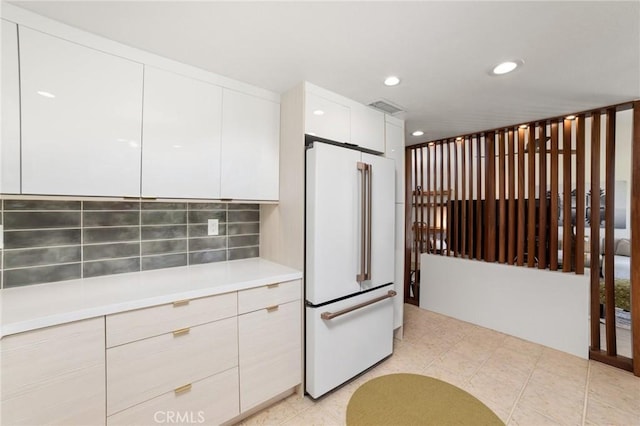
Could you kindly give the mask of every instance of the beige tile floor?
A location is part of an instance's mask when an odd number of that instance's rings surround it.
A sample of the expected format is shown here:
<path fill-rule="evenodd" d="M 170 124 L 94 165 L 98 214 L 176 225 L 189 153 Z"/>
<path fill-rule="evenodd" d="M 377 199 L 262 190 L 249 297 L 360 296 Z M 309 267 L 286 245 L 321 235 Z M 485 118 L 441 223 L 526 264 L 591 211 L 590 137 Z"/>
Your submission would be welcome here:
<path fill-rule="evenodd" d="M 395 341 L 394 355 L 377 366 L 339 389 L 316 401 L 294 395 L 242 422 L 242 426 L 259 425 L 344 425 L 349 398 L 360 385 L 377 376 L 398 372 L 417 373 L 439 378 L 460 387 L 473 394 L 487 405 L 508 425 L 640 425 L 640 379 L 627 372 L 593 361 L 589 361 L 497 332 L 411 306 L 405 304 L 405 339 Z"/>

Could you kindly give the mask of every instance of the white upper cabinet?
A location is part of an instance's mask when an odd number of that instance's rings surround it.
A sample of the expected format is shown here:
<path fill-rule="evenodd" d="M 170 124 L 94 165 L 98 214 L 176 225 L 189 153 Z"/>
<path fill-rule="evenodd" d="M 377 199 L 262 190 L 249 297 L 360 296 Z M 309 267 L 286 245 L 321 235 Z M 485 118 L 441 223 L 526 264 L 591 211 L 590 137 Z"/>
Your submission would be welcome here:
<path fill-rule="evenodd" d="M 317 95 L 307 90 L 305 104 L 305 133 L 339 142 L 351 142 L 350 108 L 341 104 Z"/>
<path fill-rule="evenodd" d="M 142 196 L 153 197 L 220 198 L 220 149 L 222 106 L 222 87 L 147 66 L 144 73 L 144 95 L 142 161 Z"/>
<path fill-rule="evenodd" d="M 224 88 L 223 93 L 221 168 L 221 198 L 255 200 L 277 200 L 279 195 L 279 143 L 280 107 L 279 103 Z"/>
<path fill-rule="evenodd" d="M 360 104 L 356 104 L 351 107 L 351 143 L 358 145 L 360 147 L 383 153 L 385 150 L 385 115 L 381 112 Z"/>
<path fill-rule="evenodd" d="M 1 115 L 1 149 L 0 156 L 1 160 L 0 169 L 0 193 L 20 193 L 20 119 L 18 41 L 17 25 L 8 21 L 0 20 L 2 34 L 1 45 Z"/>
<path fill-rule="evenodd" d="M 142 117 L 143 65 L 26 28 L 19 27 L 22 130 L 22 192 L 29 194 L 53 194 L 109 196 L 140 196 L 140 164 Z"/>
<path fill-rule="evenodd" d="M 397 120 L 399 125 L 392 123 L 387 118 L 385 130 L 386 147 L 385 156 L 394 160 L 395 162 L 395 179 L 396 187 L 395 191 L 396 197 L 396 203 L 405 203 L 405 197 L 404 191 L 405 185 L 405 155 L 404 130 L 401 120 Z"/>

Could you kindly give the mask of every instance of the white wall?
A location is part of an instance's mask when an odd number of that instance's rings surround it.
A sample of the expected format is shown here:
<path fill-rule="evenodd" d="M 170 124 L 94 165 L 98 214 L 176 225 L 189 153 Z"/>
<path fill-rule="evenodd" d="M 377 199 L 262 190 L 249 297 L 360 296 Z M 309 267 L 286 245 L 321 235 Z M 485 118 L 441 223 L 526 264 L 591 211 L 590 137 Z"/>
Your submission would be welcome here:
<path fill-rule="evenodd" d="M 436 255 L 422 254 L 421 261 L 420 307 L 432 311 L 495 330 L 582 357 L 588 358 L 589 336 L 589 272 L 581 275 L 474 261 Z"/>

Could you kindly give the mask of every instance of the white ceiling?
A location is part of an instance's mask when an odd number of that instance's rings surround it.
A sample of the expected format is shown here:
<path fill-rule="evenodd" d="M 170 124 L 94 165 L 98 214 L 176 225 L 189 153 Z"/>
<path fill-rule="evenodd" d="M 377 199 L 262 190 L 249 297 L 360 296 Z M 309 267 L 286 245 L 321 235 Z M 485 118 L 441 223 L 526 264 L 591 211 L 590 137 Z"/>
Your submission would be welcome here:
<path fill-rule="evenodd" d="M 305 80 L 364 103 L 384 98 L 406 109 L 407 144 L 421 142 L 614 104 L 640 98 L 640 0 L 624 2 L 603 1 L 531 2 L 510 1 L 476 2 L 358 2 L 280 2 L 54 1 L 19 1 L 11 3 L 76 27 L 161 55 L 280 93 Z M 499 77 L 488 75 L 488 70 L 499 61 L 513 58 L 524 59 L 524 67 L 511 74 Z M 396 74 L 403 80 L 399 86 L 391 88 L 382 84 L 383 77 Z M 408 135 L 415 129 L 424 129 L 425 135 L 418 138 Z"/>

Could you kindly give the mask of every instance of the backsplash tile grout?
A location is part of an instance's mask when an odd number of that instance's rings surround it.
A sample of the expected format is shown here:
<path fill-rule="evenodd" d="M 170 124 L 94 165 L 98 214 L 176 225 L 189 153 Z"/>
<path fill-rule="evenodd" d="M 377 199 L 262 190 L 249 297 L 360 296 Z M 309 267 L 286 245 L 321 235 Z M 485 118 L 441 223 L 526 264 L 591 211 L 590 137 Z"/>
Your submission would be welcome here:
<path fill-rule="evenodd" d="M 45 198 L 41 199 L 0 199 L 0 220 L 4 227 L 4 246 L 0 253 L 0 288 L 5 288 L 73 279 L 230 260 L 259 256 L 260 213 L 258 204 L 238 204 L 192 201 L 139 201 L 63 200 Z M 219 236 L 209 236 L 206 232 L 208 219 L 219 219 Z M 6 221 L 6 212 L 10 213 L 9 230 Z"/>

